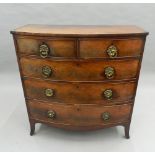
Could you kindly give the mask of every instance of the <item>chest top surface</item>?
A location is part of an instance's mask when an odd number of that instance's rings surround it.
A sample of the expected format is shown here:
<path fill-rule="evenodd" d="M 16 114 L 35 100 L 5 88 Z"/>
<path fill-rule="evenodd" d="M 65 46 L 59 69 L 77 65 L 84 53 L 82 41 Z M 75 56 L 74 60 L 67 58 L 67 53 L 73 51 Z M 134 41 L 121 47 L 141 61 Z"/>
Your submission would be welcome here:
<path fill-rule="evenodd" d="M 116 36 L 114 35 L 118 36 L 135 35 L 146 35 L 149 33 L 143 30 L 143 29 L 136 26 L 130 25 L 130 26 L 125 25 L 107 26 L 109 25 L 105 26 L 101 25 L 100 26 L 90 25 L 80 25 L 76 26 L 66 25 L 37 25 L 33 24 L 35 25 L 26 25 L 18 28 L 10 32 L 14 34 L 29 35 L 34 35 L 51 36 L 55 36 L 59 35 L 68 36 Z"/>

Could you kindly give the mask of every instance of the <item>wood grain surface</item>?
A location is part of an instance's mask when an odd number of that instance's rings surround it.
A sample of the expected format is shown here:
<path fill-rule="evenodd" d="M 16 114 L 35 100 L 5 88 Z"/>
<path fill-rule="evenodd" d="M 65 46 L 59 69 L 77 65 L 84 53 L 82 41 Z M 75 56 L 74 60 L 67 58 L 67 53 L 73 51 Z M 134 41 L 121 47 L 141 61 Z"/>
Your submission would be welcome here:
<path fill-rule="evenodd" d="M 76 43 L 75 40 L 71 39 L 61 40 L 49 40 L 45 38 L 40 39 L 36 38 L 21 38 L 19 36 L 17 40 L 18 44 L 19 54 L 22 55 L 36 55 L 40 57 L 39 48 L 41 44 L 45 44 L 48 45 L 49 49 L 50 49 L 49 56 L 56 57 L 75 57 L 76 45 L 75 47 Z"/>
<path fill-rule="evenodd" d="M 79 44 L 80 52 L 80 57 L 85 58 L 109 58 L 108 54 L 107 53 L 108 48 L 112 45 L 113 45 L 116 47 L 117 51 L 117 57 L 122 57 L 139 56 L 142 52 L 144 44 L 144 40 L 142 38 L 124 39 L 104 39 L 100 38 L 102 39 L 81 39 Z"/>
<path fill-rule="evenodd" d="M 29 80 L 24 80 L 24 83 L 26 87 L 26 90 L 27 98 L 45 101 L 53 101 L 58 103 L 59 104 L 64 103 L 69 104 L 73 104 L 77 103 L 82 104 L 102 104 L 106 105 L 117 104 L 123 104 L 119 102 L 131 100 L 134 98 L 135 91 L 134 93 L 135 87 L 135 82 L 131 82 L 113 83 L 79 83 L 51 82 L 33 79 Z M 104 95 L 104 91 L 108 89 L 112 89 L 113 93 L 112 99 L 108 100 Z M 50 97 L 45 96 L 45 91 L 46 89 L 50 89 L 54 90 L 54 95 Z"/>
<path fill-rule="evenodd" d="M 61 128 L 61 124 L 70 124 L 74 126 L 74 125 L 78 127 L 79 126 L 91 126 L 107 124 L 113 123 L 118 122 L 116 123 L 127 121 L 129 118 L 129 116 L 131 108 L 132 105 L 129 104 L 112 106 L 92 105 L 66 105 L 52 104 L 52 102 L 46 103 L 39 102 L 35 101 L 28 101 L 28 102 L 30 109 L 31 116 L 34 120 L 35 118 L 37 119 L 50 122 L 50 123 L 57 124 L 57 122 Z M 108 121 L 104 121 L 101 116 L 104 112 L 108 112 L 110 114 L 110 118 Z M 52 110 L 54 111 L 56 115 L 54 119 L 48 118 L 47 116 L 47 112 L 49 111 Z"/>
<path fill-rule="evenodd" d="M 24 76 L 29 77 L 39 78 L 46 79 L 54 80 L 69 81 L 99 81 L 108 80 L 105 75 L 105 68 L 108 67 L 113 67 L 115 71 L 114 75 L 112 79 L 113 80 L 120 80 L 136 78 L 139 60 L 138 59 L 118 60 L 80 60 L 61 60 L 41 59 L 25 58 L 21 58 L 20 61 L 23 73 Z M 52 71 L 52 75 L 48 78 L 44 78 L 42 71 L 43 66 L 47 66 L 51 67 Z"/>
<path fill-rule="evenodd" d="M 127 25 L 121 26 L 123 25 L 109 26 L 102 26 L 104 25 L 99 26 L 81 25 L 75 26 L 63 25 L 65 26 L 55 25 L 37 25 L 33 24 L 35 25 L 25 25 L 10 32 L 14 34 L 27 35 L 43 35 L 47 36 L 48 35 L 52 36 L 57 35 L 62 35 L 71 36 L 76 35 L 74 36 L 91 35 L 124 35 L 146 35 L 149 33 L 143 30 L 143 29 L 136 26 L 132 26 Z"/>

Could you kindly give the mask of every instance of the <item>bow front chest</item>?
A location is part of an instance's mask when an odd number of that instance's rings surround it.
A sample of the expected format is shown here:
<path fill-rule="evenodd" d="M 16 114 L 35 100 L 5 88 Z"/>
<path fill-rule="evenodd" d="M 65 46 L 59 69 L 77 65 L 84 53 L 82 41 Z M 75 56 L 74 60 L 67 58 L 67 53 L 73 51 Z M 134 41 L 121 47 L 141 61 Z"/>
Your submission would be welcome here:
<path fill-rule="evenodd" d="M 35 25 L 27 25 L 10 32 L 13 34 L 17 57 L 22 83 L 31 129 L 30 134 L 33 135 L 35 130 L 35 123 L 42 123 L 61 128 L 73 130 L 91 130 L 98 129 L 120 125 L 125 127 L 125 137 L 129 139 L 129 130 L 138 81 L 144 48 L 145 40 L 148 33 L 142 29 L 135 26 L 57 26 Z"/>

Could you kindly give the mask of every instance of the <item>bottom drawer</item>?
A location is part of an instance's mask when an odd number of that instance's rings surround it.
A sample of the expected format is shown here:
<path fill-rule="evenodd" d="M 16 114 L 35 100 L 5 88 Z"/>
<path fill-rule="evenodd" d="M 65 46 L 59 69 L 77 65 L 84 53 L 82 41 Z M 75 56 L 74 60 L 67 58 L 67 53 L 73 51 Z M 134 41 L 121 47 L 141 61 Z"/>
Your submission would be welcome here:
<path fill-rule="evenodd" d="M 52 124 L 59 127 L 66 125 L 76 126 L 77 128 L 81 126 L 81 127 L 98 126 L 103 126 L 108 124 L 119 123 L 124 122 L 129 120 L 130 112 L 131 112 L 132 104 L 127 104 L 110 106 L 96 105 L 79 105 L 77 104 L 73 105 L 69 105 L 54 103 L 40 102 L 32 100 L 27 100 L 30 112 L 31 118 L 36 120 L 39 122 L 44 122 Z"/>

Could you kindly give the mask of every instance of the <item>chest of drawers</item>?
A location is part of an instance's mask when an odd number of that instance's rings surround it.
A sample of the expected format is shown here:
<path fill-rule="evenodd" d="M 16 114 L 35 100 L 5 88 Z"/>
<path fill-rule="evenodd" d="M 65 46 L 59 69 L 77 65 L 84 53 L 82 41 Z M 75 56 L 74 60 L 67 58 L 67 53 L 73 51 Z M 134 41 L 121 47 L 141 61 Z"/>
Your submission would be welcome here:
<path fill-rule="evenodd" d="M 142 29 L 135 26 L 55 26 L 33 25 L 27 25 L 10 32 L 14 35 L 13 36 L 24 93 L 31 130 L 29 135 L 33 135 L 35 130 L 35 123 L 44 123 L 56 127 L 73 130 L 91 130 L 117 126 L 117 125 L 124 126 L 126 138 L 129 138 L 129 130 L 132 114 L 136 92 L 139 76 L 146 37 L 148 33 Z"/>

